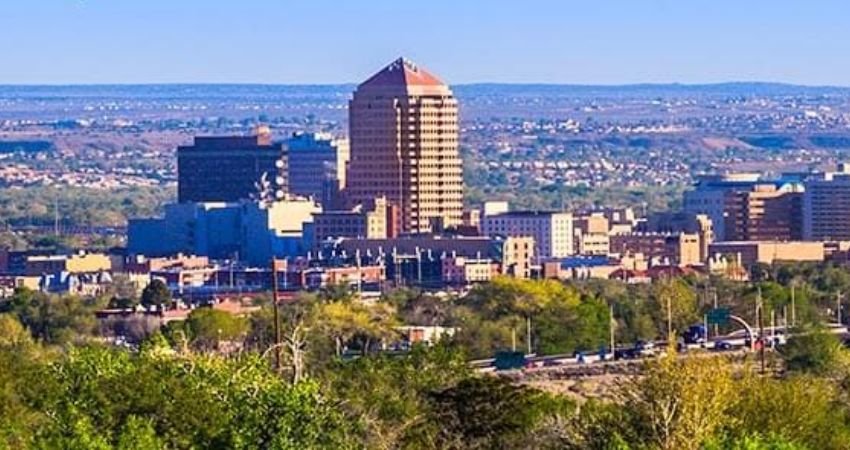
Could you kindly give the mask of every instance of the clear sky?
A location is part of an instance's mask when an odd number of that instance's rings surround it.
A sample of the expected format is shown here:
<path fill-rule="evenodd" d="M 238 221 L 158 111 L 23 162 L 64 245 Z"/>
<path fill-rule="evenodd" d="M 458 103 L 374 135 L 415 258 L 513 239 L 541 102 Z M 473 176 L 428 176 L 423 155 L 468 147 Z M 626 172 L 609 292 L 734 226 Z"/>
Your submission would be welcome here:
<path fill-rule="evenodd" d="M 452 83 L 483 82 L 529 82 L 607 84 L 658 82 L 780 81 L 807 84 L 850 85 L 850 0 L 0 0 L 0 83 L 143 83 L 176 82 L 334 83 L 359 81 L 401 54 L 409 57 Z"/>

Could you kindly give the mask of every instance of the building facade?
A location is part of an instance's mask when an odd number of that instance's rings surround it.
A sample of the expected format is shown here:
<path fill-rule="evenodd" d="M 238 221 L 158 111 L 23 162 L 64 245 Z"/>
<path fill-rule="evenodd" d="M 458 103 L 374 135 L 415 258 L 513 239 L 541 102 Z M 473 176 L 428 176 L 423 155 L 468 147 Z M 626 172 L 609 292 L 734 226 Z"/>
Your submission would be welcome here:
<path fill-rule="evenodd" d="M 325 209 L 335 208 L 339 206 L 339 197 L 346 184 L 346 171 L 350 153 L 347 139 L 334 138 L 330 133 L 295 133 L 286 142 L 288 157 L 288 173 L 289 193 L 312 198 L 321 203 Z"/>
<path fill-rule="evenodd" d="M 803 198 L 802 214 L 803 222 L 803 240 L 850 240 L 850 165 L 841 164 L 837 173 L 826 173 L 806 180 Z"/>
<path fill-rule="evenodd" d="M 235 202 L 257 197 L 260 190 L 259 184 L 264 184 L 276 198 L 282 198 L 287 192 L 288 188 L 286 164 L 287 159 L 284 147 L 279 144 L 272 144 L 270 134 L 262 133 L 256 136 L 246 137 L 195 137 L 193 146 L 179 146 L 177 150 L 178 170 L 178 202 Z"/>
<path fill-rule="evenodd" d="M 451 90 L 439 79 L 406 59 L 400 58 L 357 87 L 349 106 L 349 117 L 351 156 L 345 194 L 350 207 L 384 195 L 390 203 L 399 207 L 398 229 L 406 233 L 420 233 L 461 225 L 463 185 L 461 161 L 458 146 L 458 104 Z"/>
<path fill-rule="evenodd" d="M 698 234 L 682 233 L 631 233 L 627 234 L 616 234 L 611 236 L 611 252 L 621 256 L 642 254 L 653 265 L 672 266 L 682 266 L 697 265 L 702 263 L 701 254 L 700 238 Z"/>
<path fill-rule="evenodd" d="M 780 187 L 773 184 L 759 184 L 746 191 L 729 192 L 726 196 L 725 221 L 725 239 L 731 241 L 767 241 L 774 240 L 781 241 L 802 240 L 802 201 L 803 193 L 800 185 L 790 184 Z"/>
<path fill-rule="evenodd" d="M 521 237 L 525 236 L 532 237 L 536 246 L 535 253 L 541 259 L 559 258 L 574 255 L 573 218 L 570 213 L 557 212 L 517 211 L 485 216 L 482 220 L 482 233 L 487 236 Z"/>
<path fill-rule="evenodd" d="M 314 215 L 313 219 L 314 237 L 317 245 L 329 239 L 336 238 L 385 239 L 392 236 L 388 235 L 388 223 L 393 219 L 388 209 L 386 198 L 380 197 L 366 204 L 361 204 L 350 210 L 334 211 L 325 211 Z"/>

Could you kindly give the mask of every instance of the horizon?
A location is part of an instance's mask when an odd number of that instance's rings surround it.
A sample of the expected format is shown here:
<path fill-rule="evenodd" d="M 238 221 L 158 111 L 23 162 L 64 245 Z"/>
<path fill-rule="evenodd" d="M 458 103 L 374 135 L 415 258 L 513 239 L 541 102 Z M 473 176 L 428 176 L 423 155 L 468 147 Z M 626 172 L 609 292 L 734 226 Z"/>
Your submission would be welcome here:
<path fill-rule="evenodd" d="M 606 83 L 601 84 L 581 83 L 542 82 L 528 81 L 517 82 L 487 81 L 477 81 L 457 83 L 446 83 L 451 87 L 486 86 L 511 86 L 585 88 L 615 88 L 656 87 L 677 87 L 692 88 L 696 87 L 741 86 L 751 85 L 758 86 L 770 86 L 817 89 L 850 89 L 850 83 L 844 85 L 838 84 L 811 84 L 780 81 L 758 80 L 732 80 L 727 81 L 689 82 L 640 82 Z M 108 82 L 86 83 L 0 83 L 0 88 L 65 88 L 88 87 L 134 87 L 157 86 L 238 86 L 273 87 L 345 87 L 358 86 L 363 81 L 315 83 L 231 82 L 224 81 L 219 82 L 195 81 L 189 82 L 174 81 L 176 82 Z"/>
<path fill-rule="evenodd" d="M 847 36 L 842 19 L 850 14 L 850 4 L 836 0 L 815 0 L 804 5 L 790 0 L 773 1 L 766 8 L 757 2 L 714 1 L 710 3 L 651 0 L 640 2 L 612 0 L 598 4 L 544 0 L 521 5 L 505 0 L 493 0 L 485 5 L 434 0 L 428 7 L 385 0 L 369 0 L 344 5 L 327 0 L 281 4 L 272 0 L 247 0 L 238 4 L 198 0 L 129 2 L 101 0 L 49 0 L 45 2 L 8 1 L 0 5 L 0 41 L 16 43 L 3 49 L 4 72 L 0 74 L 0 85 L 212 84 L 313 85 L 342 84 L 365 79 L 399 55 L 406 55 L 452 85 L 492 83 L 610 86 L 676 83 L 694 85 L 736 82 L 763 82 L 810 86 L 847 86 L 850 82 L 850 61 L 835 57 L 844 53 Z"/>

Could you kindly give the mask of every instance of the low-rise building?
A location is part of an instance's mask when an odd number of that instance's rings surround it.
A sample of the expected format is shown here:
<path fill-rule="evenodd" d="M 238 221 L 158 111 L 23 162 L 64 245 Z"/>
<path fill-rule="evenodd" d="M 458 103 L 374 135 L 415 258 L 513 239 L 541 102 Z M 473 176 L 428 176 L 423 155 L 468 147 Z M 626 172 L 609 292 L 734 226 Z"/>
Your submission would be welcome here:
<path fill-rule="evenodd" d="M 570 213 L 545 211 L 514 211 L 491 215 L 485 215 L 482 224 L 482 231 L 484 235 L 492 237 L 500 236 L 509 237 L 533 237 L 535 244 L 535 254 L 542 259 L 561 258 L 574 254 L 573 238 L 573 218 Z"/>
<path fill-rule="evenodd" d="M 640 254 L 650 261 L 650 265 L 673 265 L 682 266 L 697 265 L 702 263 L 699 235 L 687 233 L 639 233 L 615 234 L 611 236 L 611 253 L 619 255 Z"/>
<path fill-rule="evenodd" d="M 313 214 L 313 232 L 316 246 L 329 239 L 338 238 L 367 239 L 388 239 L 388 225 L 391 219 L 388 215 L 388 205 L 385 197 L 380 197 L 365 205 L 359 205 L 351 210 L 339 210 L 325 211 Z"/>
<path fill-rule="evenodd" d="M 774 241 L 731 241 L 727 242 L 715 242 L 710 247 L 711 255 L 722 255 L 737 261 L 744 267 L 748 268 L 756 264 L 772 264 L 776 262 L 819 262 L 825 260 L 825 246 L 823 242 L 809 241 L 786 242 Z"/>

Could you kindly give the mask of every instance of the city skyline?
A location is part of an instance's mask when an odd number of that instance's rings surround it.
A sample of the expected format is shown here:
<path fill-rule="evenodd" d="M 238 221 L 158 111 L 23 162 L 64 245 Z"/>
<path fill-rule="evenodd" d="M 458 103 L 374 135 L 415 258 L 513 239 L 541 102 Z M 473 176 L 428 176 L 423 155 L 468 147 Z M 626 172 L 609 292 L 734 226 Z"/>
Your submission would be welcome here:
<path fill-rule="evenodd" d="M 265 84 L 347 84 L 363 78 L 386 61 L 402 56 L 425 63 L 454 84 L 485 82 L 607 85 L 676 82 L 692 84 L 738 81 L 762 81 L 812 85 L 850 86 L 850 63 L 836 58 L 848 36 L 840 20 L 850 12 L 850 5 L 836 1 L 823 0 L 814 5 L 787 1 L 738 4 L 726 0 L 704 4 L 655 0 L 643 2 L 612 1 L 591 5 L 574 2 L 539 1 L 530 6 L 504 1 L 489 2 L 486 9 L 479 4 L 453 4 L 437 0 L 427 9 L 381 0 L 338 5 L 324 1 L 284 4 L 263 0 L 235 3 L 188 1 L 176 3 L 156 0 L 140 3 L 53 0 L 42 6 L 18 1 L 0 5 L 0 41 L 14 43 L 3 48 L 4 67 L 0 84 L 260 83 Z M 410 19 L 415 16 L 424 26 L 416 26 Z"/>

